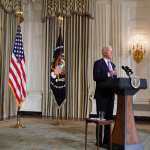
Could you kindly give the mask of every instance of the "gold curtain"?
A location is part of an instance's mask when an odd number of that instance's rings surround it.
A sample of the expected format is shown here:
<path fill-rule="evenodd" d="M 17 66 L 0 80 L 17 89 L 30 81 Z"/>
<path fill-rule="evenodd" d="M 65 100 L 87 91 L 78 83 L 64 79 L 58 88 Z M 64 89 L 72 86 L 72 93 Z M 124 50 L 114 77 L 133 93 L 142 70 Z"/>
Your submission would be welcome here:
<path fill-rule="evenodd" d="M 42 108 L 42 112 L 43 116 L 52 116 L 54 114 L 55 116 L 56 111 L 54 110 L 56 110 L 55 106 L 56 108 L 55 100 L 52 94 L 52 92 L 50 88 L 49 82 L 50 82 L 50 67 L 52 60 L 53 54 L 53 50 L 55 47 L 56 42 L 58 35 L 58 23 L 56 18 L 52 18 L 49 20 L 50 19 L 46 20 L 47 21 L 43 23 L 43 46 L 45 49 L 45 51 L 43 53 L 44 57 L 43 59 L 45 60 L 43 66 L 45 66 L 44 71 L 44 76 L 43 81 L 44 79 L 44 84 L 43 91 L 44 91 L 43 95 Z"/>
<path fill-rule="evenodd" d="M 88 79 L 89 73 L 93 70 L 89 70 L 89 51 L 90 51 L 89 47 L 89 43 L 90 29 L 89 27 L 91 15 L 87 15 L 87 14 L 80 11 L 77 13 L 74 11 L 69 15 L 62 13 L 63 19 L 62 31 L 63 35 L 65 55 L 66 67 L 67 97 L 65 102 L 60 111 L 62 117 L 69 118 L 84 118 L 89 112 L 89 83 Z M 47 16 L 45 21 L 43 23 L 44 35 L 42 36 L 46 38 L 43 39 L 45 50 L 45 60 L 44 90 L 42 106 L 42 110 L 43 116 L 58 116 L 58 111 L 57 106 L 52 92 L 49 84 L 50 76 L 50 65 L 52 61 L 53 51 L 56 45 L 56 41 L 58 37 L 59 31 L 59 22 L 57 16 L 57 11 L 53 12 L 53 14 L 49 13 L 53 11 L 48 11 L 48 1 L 44 1 L 43 6 L 43 11 Z M 75 0 L 74 3 L 75 4 L 80 1 Z M 54 8 L 53 6 L 55 2 L 53 0 L 52 6 L 50 6 Z M 60 2 L 58 7 L 57 5 L 55 8 L 60 7 Z M 61 13 L 58 14 L 61 15 Z M 58 11 L 61 12 L 63 11 Z M 46 13 L 47 10 L 47 14 Z"/>
<path fill-rule="evenodd" d="M 69 117 L 78 118 L 83 118 L 85 117 L 87 113 L 88 103 L 88 59 L 89 35 L 89 17 L 85 16 L 80 16 L 76 14 L 75 14 L 70 18 L 66 19 L 65 24 L 66 25 L 65 32 L 65 39 L 67 39 L 65 44 L 67 52 L 66 53 L 66 58 L 68 82 L 67 87 L 68 94 L 67 96 L 68 110 L 69 114 L 68 112 Z"/>
<path fill-rule="evenodd" d="M 16 105 L 15 100 L 8 86 L 8 80 L 9 62 L 11 53 L 15 36 L 16 26 L 16 19 L 14 13 L 6 11 L 5 5 L 1 5 L 3 4 L 1 3 L 0 8 L 0 119 L 10 118 L 10 117 L 15 115 L 16 113 Z"/>

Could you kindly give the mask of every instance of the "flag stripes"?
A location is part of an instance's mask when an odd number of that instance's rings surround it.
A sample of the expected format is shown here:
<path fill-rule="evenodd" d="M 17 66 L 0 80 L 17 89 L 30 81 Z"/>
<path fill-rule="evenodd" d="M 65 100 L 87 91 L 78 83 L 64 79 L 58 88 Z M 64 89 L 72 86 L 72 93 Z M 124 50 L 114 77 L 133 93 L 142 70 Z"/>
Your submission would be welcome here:
<path fill-rule="evenodd" d="M 9 79 L 8 81 L 9 85 L 11 88 L 16 99 L 17 104 L 19 104 L 24 100 L 27 95 L 26 90 L 26 82 L 25 65 L 25 58 L 23 49 L 23 45 L 21 31 L 20 24 L 17 28 L 17 30 L 15 42 L 13 50 L 11 57 L 10 63 L 9 74 Z"/>

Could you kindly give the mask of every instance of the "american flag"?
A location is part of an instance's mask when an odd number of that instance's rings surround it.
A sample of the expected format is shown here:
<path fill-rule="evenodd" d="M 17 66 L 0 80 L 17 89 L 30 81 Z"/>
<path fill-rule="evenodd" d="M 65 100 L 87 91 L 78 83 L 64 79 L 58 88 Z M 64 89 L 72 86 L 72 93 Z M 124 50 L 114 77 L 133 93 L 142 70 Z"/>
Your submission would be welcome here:
<path fill-rule="evenodd" d="M 9 75 L 9 79 L 8 81 L 9 85 L 11 88 L 16 99 L 16 103 L 18 104 L 22 104 L 20 103 L 23 102 L 27 94 L 26 91 L 26 82 L 25 65 L 25 57 L 24 53 L 23 44 L 22 38 L 21 29 L 20 25 L 17 26 L 17 31 L 14 46 L 12 53 L 10 62 Z"/>

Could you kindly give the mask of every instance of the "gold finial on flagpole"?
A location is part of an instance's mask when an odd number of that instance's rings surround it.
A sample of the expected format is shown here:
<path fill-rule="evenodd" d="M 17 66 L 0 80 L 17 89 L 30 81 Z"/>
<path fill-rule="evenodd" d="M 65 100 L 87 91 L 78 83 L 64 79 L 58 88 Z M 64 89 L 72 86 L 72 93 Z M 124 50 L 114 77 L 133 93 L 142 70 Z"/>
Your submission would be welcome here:
<path fill-rule="evenodd" d="M 21 1 L 18 1 L 16 8 L 15 14 L 16 16 L 17 25 L 19 25 L 24 21 L 23 12 L 23 7 L 22 3 L 24 3 L 20 0 Z"/>
<path fill-rule="evenodd" d="M 24 20 L 23 13 L 23 11 L 19 10 L 17 11 L 16 12 L 17 24 L 21 24 Z"/>
<path fill-rule="evenodd" d="M 64 19 L 62 15 L 61 17 L 59 14 L 58 19 L 58 23 L 60 28 L 61 27 L 63 23 Z"/>

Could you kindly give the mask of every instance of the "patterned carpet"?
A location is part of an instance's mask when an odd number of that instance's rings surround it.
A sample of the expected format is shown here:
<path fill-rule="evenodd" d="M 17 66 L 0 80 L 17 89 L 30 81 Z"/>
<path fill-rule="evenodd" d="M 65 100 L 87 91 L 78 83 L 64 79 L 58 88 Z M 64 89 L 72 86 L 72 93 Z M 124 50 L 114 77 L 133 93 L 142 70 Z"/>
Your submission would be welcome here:
<path fill-rule="evenodd" d="M 15 125 L 16 121 L 15 119 L 6 121 L 1 121 L 0 124 L 0 150 L 84 150 L 84 135 L 85 125 L 84 121 L 64 121 L 59 123 L 55 120 L 36 118 L 23 118 L 23 122 L 26 127 L 24 128 L 18 128 L 20 129 L 13 128 L 13 125 Z M 150 150 L 150 125 L 148 124 L 141 124 L 143 125 L 138 124 L 137 126 L 139 133 L 141 141 L 144 145 L 145 149 L 143 150 Z M 94 150 L 96 149 L 95 142 L 95 128 L 94 124 L 89 126 L 88 135 L 88 149 L 86 150 Z M 103 150 L 102 147 L 101 150 Z"/>

